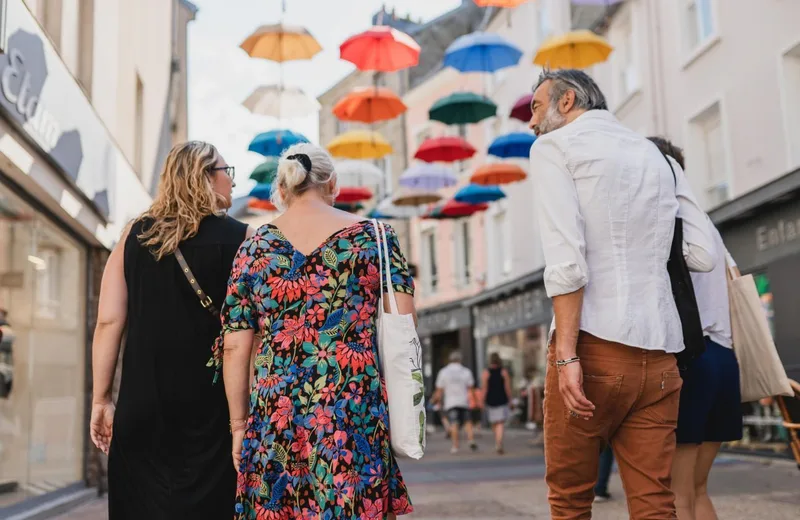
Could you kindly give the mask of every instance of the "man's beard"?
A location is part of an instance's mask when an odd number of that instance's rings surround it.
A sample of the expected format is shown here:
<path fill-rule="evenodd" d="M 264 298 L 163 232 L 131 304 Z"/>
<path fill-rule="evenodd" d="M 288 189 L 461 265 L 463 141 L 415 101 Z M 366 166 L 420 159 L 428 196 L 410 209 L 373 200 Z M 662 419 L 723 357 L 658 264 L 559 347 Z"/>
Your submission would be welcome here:
<path fill-rule="evenodd" d="M 536 128 L 537 135 L 543 135 L 563 127 L 566 123 L 566 117 L 559 112 L 557 104 L 550 105 L 547 110 L 545 116 L 540 124 Z"/>

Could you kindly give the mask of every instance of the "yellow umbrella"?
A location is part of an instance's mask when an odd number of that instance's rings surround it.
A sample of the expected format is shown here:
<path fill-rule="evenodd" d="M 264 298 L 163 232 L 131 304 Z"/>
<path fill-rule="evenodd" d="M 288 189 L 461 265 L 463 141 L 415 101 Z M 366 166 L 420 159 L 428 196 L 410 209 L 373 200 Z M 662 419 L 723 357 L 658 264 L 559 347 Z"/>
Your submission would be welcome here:
<path fill-rule="evenodd" d="M 335 138 L 329 143 L 327 147 L 329 151 L 333 156 L 351 159 L 375 159 L 384 157 L 392 152 L 392 147 L 378 132 L 363 130 L 354 130 L 340 135 Z"/>
<path fill-rule="evenodd" d="M 605 39 L 588 30 L 578 30 L 552 37 L 544 42 L 537 52 L 534 58 L 534 64 L 544 67 L 557 68 L 573 68 L 582 69 L 607 60 L 613 48 Z"/>
<path fill-rule="evenodd" d="M 310 59 L 322 50 L 320 45 L 314 37 L 303 27 L 282 24 L 278 24 L 261 26 L 239 46 L 252 57 L 261 58 L 279 62 Z"/>

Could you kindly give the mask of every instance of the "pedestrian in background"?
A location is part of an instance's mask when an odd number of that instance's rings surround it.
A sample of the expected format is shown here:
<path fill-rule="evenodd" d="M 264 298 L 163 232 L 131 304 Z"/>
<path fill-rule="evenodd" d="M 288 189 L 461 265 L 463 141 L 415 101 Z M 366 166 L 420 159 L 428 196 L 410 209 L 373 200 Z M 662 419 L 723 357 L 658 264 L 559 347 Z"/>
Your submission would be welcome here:
<path fill-rule="evenodd" d="M 682 328 L 667 269 L 676 217 L 683 218 L 684 254 L 690 270 L 709 271 L 714 267 L 713 244 L 707 218 L 697 204 L 680 167 L 674 163 L 675 177 L 661 153 L 645 138 L 625 127 L 609 112 L 603 94 L 592 79 L 580 70 L 543 71 L 533 94 L 531 127 L 539 137 L 530 150 L 531 168 L 538 197 L 539 222 L 545 261 L 544 284 L 554 306 L 554 327 L 549 350 L 545 394 L 545 448 L 546 473 L 552 517 L 562 519 L 590 518 L 601 448 L 609 442 L 613 447 L 626 491 L 631 518 L 673 518 L 676 510 L 670 481 L 681 381 L 675 354 L 684 350 Z"/>
<path fill-rule="evenodd" d="M 483 389 L 484 402 L 488 420 L 491 425 L 494 435 L 496 452 L 502 455 L 504 451 L 504 426 L 509 417 L 509 407 L 511 392 L 511 380 L 508 372 L 502 365 L 502 361 L 498 353 L 494 352 L 490 355 L 488 368 L 483 371 L 481 388 Z"/>
<path fill-rule="evenodd" d="M 612 497 L 608 489 L 609 482 L 613 467 L 614 457 L 613 451 L 610 445 L 606 445 L 600 455 L 597 481 L 594 488 L 595 498 L 595 503 L 601 503 L 609 501 Z"/>
<path fill-rule="evenodd" d="M 736 265 L 727 250 L 718 231 L 708 219 L 715 243 L 715 267 L 710 273 L 692 273 L 692 279 L 707 349 L 682 373 L 683 380 L 677 428 L 677 446 L 672 469 L 672 488 L 676 496 L 678 520 L 716 520 L 717 516 L 707 491 L 707 483 L 710 471 L 722 443 L 741 439 L 743 431 L 739 367 L 733 348 L 727 280 L 726 265 L 732 268 Z M 682 150 L 661 137 L 649 137 L 662 153 L 674 159 L 684 169 L 684 160 Z"/>
<path fill-rule="evenodd" d="M 195 141 L 175 145 L 166 158 L 157 195 L 149 209 L 128 227 L 109 257 L 103 276 L 93 348 L 93 401 L 91 415 L 91 437 L 95 445 L 108 455 L 109 519 L 229 518 L 234 502 L 236 475 L 230 464 L 229 448 L 231 440 L 224 387 L 212 385 L 213 373 L 207 367 L 208 349 L 220 332 L 220 318 L 209 311 L 222 304 L 233 259 L 249 227 L 223 214 L 231 205 L 234 171 L 211 144 Z M 123 332 L 127 330 L 116 410 L 112 400 L 112 388 Z M 191 284 L 176 255 L 182 253 L 192 275 Z M 197 290 L 204 292 L 202 303 Z"/>
<path fill-rule="evenodd" d="M 437 403 L 442 403 L 450 425 L 451 453 L 458 454 L 460 447 L 460 427 L 464 427 L 470 447 L 473 451 L 477 450 L 470 411 L 469 396 L 475 386 L 474 378 L 472 372 L 462 364 L 462 357 L 460 351 L 453 351 L 449 357 L 449 364 L 439 371 L 436 381 L 436 391 L 432 400 Z"/>
<path fill-rule="evenodd" d="M 291 146 L 280 158 L 272 201 L 284 212 L 243 244 L 235 260 L 222 313 L 224 334 L 214 348 L 214 360 L 222 371 L 234 436 L 232 448 L 233 464 L 239 471 L 234 518 L 334 518 L 339 519 L 390 518 L 413 511 L 407 490 L 391 448 L 386 389 L 380 375 L 376 325 L 381 301 L 382 273 L 376 225 L 332 206 L 338 191 L 333 162 L 327 151 L 311 143 Z M 387 226 L 385 240 L 392 265 L 382 265 L 392 282 L 399 313 L 414 315 L 413 284 L 395 232 Z M 255 383 L 250 387 L 250 347 L 256 332 L 263 337 L 255 361 Z M 388 298 L 383 311 L 391 312 Z"/>

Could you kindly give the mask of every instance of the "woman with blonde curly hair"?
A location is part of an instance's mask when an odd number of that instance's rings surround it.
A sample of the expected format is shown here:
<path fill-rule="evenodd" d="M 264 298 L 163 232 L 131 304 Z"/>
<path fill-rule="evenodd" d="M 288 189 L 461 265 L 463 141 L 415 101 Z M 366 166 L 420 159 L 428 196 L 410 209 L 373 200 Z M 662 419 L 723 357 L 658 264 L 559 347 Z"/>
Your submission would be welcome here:
<path fill-rule="evenodd" d="M 109 456 L 109 519 L 226 518 L 232 514 L 237 476 L 230 464 L 231 438 L 224 387 L 212 384 L 213 371 L 207 367 L 208 350 L 222 327 L 216 310 L 223 300 L 233 260 L 241 243 L 250 235 L 246 225 L 224 215 L 231 204 L 234 171 L 211 144 L 195 141 L 176 145 L 166 158 L 157 195 L 149 209 L 128 227 L 108 259 L 103 278 L 93 348 L 93 398 L 90 429 L 93 443 Z M 112 386 L 123 333 L 127 334 L 117 406 L 112 401 Z"/>

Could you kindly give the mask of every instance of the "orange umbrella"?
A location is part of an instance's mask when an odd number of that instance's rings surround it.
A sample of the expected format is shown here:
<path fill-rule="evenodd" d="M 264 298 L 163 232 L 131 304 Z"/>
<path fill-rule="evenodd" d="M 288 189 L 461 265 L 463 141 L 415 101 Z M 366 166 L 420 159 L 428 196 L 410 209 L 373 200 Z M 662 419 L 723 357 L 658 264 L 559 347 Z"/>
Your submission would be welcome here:
<path fill-rule="evenodd" d="M 278 24 L 261 26 L 239 46 L 252 57 L 261 58 L 278 62 L 282 62 L 294 60 L 306 60 L 310 59 L 322 50 L 320 45 L 307 29 L 297 26 Z"/>
<path fill-rule="evenodd" d="M 519 6 L 528 1 L 529 0 L 474 0 L 476 5 L 482 7 L 493 7 L 510 8 L 514 8 Z"/>
<path fill-rule="evenodd" d="M 407 108 L 400 98 L 389 89 L 380 87 L 361 87 L 355 89 L 336 103 L 333 109 L 334 115 L 339 119 L 345 121 L 356 121 L 367 123 L 390 120 L 405 112 Z"/>
<path fill-rule="evenodd" d="M 490 163 L 479 167 L 472 175 L 470 179 L 471 183 L 487 186 L 488 185 L 498 185 L 511 183 L 521 181 L 527 178 L 526 172 L 518 165 L 507 163 Z"/>
<path fill-rule="evenodd" d="M 257 210 L 270 211 L 276 211 L 277 208 L 269 201 L 265 200 L 261 200 L 253 198 L 248 201 L 248 208 Z"/>

